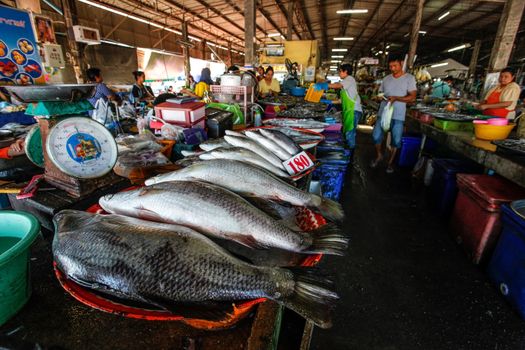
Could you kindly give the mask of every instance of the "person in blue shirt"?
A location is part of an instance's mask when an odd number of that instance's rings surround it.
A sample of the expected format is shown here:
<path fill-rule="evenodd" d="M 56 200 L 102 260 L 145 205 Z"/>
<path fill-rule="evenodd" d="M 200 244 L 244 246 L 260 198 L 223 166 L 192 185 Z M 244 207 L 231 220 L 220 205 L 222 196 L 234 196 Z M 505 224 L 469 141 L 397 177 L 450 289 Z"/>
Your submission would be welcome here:
<path fill-rule="evenodd" d="M 432 95 L 431 93 L 432 98 L 436 98 L 441 99 L 447 98 L 450 94 L 451 90 L 451 86 L 453 82 L 453 78 L 449 76 L 448 76 L 442 80 L 439 80 L 435 82 L 432 86 Z"/>
<path fill-rule="evenodd" d="M 113 101 L 120 102 L 120 98 L 104 84 L 102 75 L 100 69 L 94 67 L 90 68 L 86 71 L 86 75 L 90 83 L 95 83 L 96 85 L 95 91 L 93 96 L 87 100 L 94 106 L 99 99 L 103 99 L 105 101 Z"/>

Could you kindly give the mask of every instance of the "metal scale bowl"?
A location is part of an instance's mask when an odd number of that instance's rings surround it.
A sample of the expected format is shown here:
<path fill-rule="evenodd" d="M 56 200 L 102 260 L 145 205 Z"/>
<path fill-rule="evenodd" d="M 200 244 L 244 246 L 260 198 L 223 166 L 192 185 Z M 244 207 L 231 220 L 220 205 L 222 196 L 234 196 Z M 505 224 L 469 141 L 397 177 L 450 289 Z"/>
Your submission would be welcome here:
<path fill-rule="evenodd" d="M 31 140 L 26 140 L 27 145 L 33 143 L 40 135 L 43 157 L 43 163 L 45 170 L 45 180 L 54 186 L 67 192 L 74 197 L 83 197 L 103 187 L 116 183 L 119 179 L 112 171 L 117 158 L 117 148 L 115 140 L 109 131 L 101 124 L 88 117 L 84 112 L 92 108 L 86 99 L 92 96 L 96 85 L 68 85 L 28 86 L 12 86 L 7 88 L 17 99 L 30 104 L 26 113 L 33 115 L 38 119 L 38 127 L 41 133 L 30 133 Z"/>

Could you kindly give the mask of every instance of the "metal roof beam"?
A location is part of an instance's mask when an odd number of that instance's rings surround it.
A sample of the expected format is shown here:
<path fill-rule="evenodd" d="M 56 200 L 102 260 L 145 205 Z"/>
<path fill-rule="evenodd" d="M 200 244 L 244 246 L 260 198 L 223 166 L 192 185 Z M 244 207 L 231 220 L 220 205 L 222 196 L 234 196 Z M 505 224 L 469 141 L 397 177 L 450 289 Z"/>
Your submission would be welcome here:
<path fill-rule="evenodd" d="M 293 16 L 293 14 L 289 14 L 287 10 L 285 8 L 280 0 L 275 0 L 275 2 L 277 5 L 282 14 L 283 14 L 284 18 L 288 18 L 290 16 L 294 17 Z M 300 34 L 297 30 L 295 25 L 292 25 L 292 28 L 295 33 L 299 39 L 300 40 L 302 40 L 302 38 Z M 289 0 L 292 1 L 296 1 L 294 0 Z"/>
<path fill-rule="evenodd" d="M 277 24 L 272 18 L 270 14 L 266 11 L 260 3 L 257 4 L 257 9 L 261 14 L 274 28 L 278 32 L 284 37 L 286 37 L 285 33 L 283 32 Z"/>
<path fill-rule="evenodd" d="M 348 55 L 352 50 L 357 43 L 361 38 L 367 28 L 384 2 L 384 0 L 381 0 L 376 7 L 358 36 L 354 41 L 351 47 L 348 52 Z M 382 27 L 387 23 L 394 14 L 398 11 L 402 4 L 403 4 L 404 0 L 401 3 L 388 20 L 383 23 Z M 379 31 L 378 29 L 374 35 L 375 36 Z M 370 38 L 367 42 L 367 45 L 370 40 Z"/>
<path fill-rule="evenodd" d="M 315 36 L 311 26 L 311 22 L 309 17 L 305 8 L 305 0 L 300 0 L 296 5 L 296 10 L 301 13 L 302 16 L 304 20 L 304 22 L 312 40 L 315 40 Z"/>
<path fill-rule="evenodd" d="M 243 20 L 244 18 L 244 13 L 242 9 L 231 0 L 224 0 L 226 4 L 227 4 L 233 8 L 238 13 L 243 16 Z M 268 36 L 267 31 L 266 31 L 260 26 L 256 24 L 256 29 L 263 33 L 266 38 Z"/>
<path fill-rule="evenodd" d="M 326 26 L 327 21 L 326 18 L 326 7 L 323 0 L 318 0 L 318 5 L 321 11 L 321 26 L 323 45 L 323 53 L 321 57 L 323 58 L 327 58 L 328 56 L 328 42 Z"/>
<path fill-rule="evenodd" d="M 345 36 L 349 21 L 351 19 L 352 15 L 350 14 L 348 15 L 342 15 L 340 18 L 340 27 L 339 34 L 340 38 Z M 349 9 L 353 8 L 355 1 L 356 0 L 345 0 L 345 1 L 343 9 Z"/>

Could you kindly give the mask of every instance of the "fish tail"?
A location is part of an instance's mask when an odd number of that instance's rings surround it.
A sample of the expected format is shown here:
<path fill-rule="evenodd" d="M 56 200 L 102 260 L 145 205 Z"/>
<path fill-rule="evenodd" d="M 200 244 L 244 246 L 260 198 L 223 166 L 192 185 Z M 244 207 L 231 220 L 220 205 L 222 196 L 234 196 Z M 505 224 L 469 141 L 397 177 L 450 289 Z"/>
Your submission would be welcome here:
<path fill-rule="evenodd" d="M 343 210 L 341 204 L 332 200 L 325 198 L 321 197 L 321 203 L 317 207 L 317 209 L 323 216 L 331 221 L 339 222 L 343 221 L 345 215 Z"/>
<path fill-rule="evenodd" d="M 311 246 L 304 252 L 313 253 L 318 253 L 332 255 L 345 255 L 346 251 L 348 247 L 349 238 L 343 235 L 340 229 L 335 225 L 329 223 L 310 233 L 313 235 L 313 241 Z"/>
<path fill-rule="evenodd" d="M 281 301 L 286 307 L 296 312 L 308 320 L 312 321 L 318 326 L 325 329 L 332 327 L 331 316 L 332 310 L 336 300 L 339 299 L 338 295 L 332 291 L 333 287 L 332 281 L 327 278 L 320 275 L 317 269 L 311 268 L 299 267 L 297 268 L 288 268 L 294 275 L 294 289 L 292 294 Z"/>

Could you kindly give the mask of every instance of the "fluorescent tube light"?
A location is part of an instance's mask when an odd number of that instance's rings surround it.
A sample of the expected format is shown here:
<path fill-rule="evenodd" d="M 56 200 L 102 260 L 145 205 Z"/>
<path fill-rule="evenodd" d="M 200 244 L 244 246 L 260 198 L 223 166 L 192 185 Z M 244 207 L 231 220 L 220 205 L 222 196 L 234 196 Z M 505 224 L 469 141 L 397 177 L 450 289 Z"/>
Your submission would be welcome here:
<path fill-rule="evenodd" d="M 420 29 L 419 34 L 423 34 L 423 35 L 427 33 L 426 31 L 421 31 Z"/>
<path fill-rule="evenodd" d="M 279 33 L 271 33 L 266 36 L 268 37 L 277 37 L 282 35 Z"/>
<path fill-rule="evenodd" d="M 451 52 L 463 49 L 470 47 L 470 44 L 463 44 L 461 45 L 447 50 L 447 52 Z"/>
<path fill-rule="evenodd" d="M 352 37 L 336 37 L 334 38 L 333 39 L 333 40 L 338 41 L 350 41 L 355 39 Z"/>
<path fill-rule="evenodd" d="M 344 56 L 342 55 L 332 55 L 331 58 L 344 58 Z"/>
<path fill-rule="evenodd" d="M 448 10 L 447 12 L 441 15 L 438 19 L 438 21 L 439 21 L 448 16 L 450 13 Z"/>
<path fill-rule="evenodd" d="M 442 62 L 444 63 L 437 63 L 430 66 L 432 68 L 434 68 L 448 65 L 450 63 L 446 62 Z"/>
<path fill-rule="evenodd" d="M 349 9 L 345 10 L 339 10 L 335 12 L 338 14 L 349 14 L 364 13 L 368 13 L 368 9 Z"/>
<path fill-rule="evenodd" d="M 133 46 L 125 44 L 115 41 L 111 41 L 102 39 L 101 42 L 107 44 L 118 46 L 130 48 L 136 48 Z"/>
<path fill-rule="evenodd" d="M 337 49 L 336 48 L 332 49 L 332 52 L 346 52 L 349 50 L 347 49 L 343 49 L 345 48 L 341 49 Z"/>
<path fill-rule="evenodd" d="M 339 63 L 343 61 L 339 60 L 332 60 L 329 62 L 334 63 Z"/>

